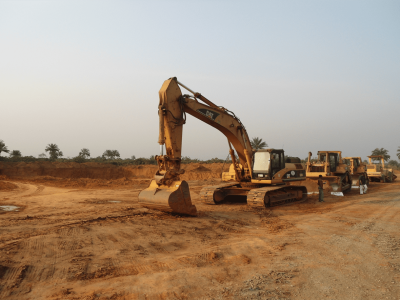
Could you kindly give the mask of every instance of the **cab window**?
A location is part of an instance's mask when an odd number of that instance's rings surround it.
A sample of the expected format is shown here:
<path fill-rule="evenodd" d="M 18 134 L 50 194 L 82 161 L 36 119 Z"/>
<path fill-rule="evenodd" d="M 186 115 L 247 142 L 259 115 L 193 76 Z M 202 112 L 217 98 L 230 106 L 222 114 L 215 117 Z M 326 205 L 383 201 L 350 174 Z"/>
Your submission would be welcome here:
<path fill-rule="evenodd" d="M 353 162 L 353 166 L 354 168 L 358 168 L 360 164 L 358 159 L 354 159 Z"/>
<path fill-rule="evenodd" d="M 257 172 L 267 172 L 269 171 L 270 159 L 270 153 L 266 152 L 256 152 L 254 156 L 253 170 Z"/>
<path fill-rule="evenodd" d="M 335 173 L 336 169 L 338 162 L 338 154 L 336 153 L 330 153 L 329 156 L 329 161 L 330 169 L 333 173 L 334 171 Z"/>

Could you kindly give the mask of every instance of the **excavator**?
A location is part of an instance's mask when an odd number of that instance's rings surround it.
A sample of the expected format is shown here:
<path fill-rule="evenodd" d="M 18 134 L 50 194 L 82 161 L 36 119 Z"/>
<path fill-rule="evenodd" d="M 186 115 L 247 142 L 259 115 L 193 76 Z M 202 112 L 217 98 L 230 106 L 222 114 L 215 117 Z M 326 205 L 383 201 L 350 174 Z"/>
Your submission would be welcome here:
<path fill-rule="evenodd" d="M 304 164 L 293 162 L 285 162 L 284 150 L 278 149 L 266 149 L 256 150 L 252 149 L 247 131 L 241 121 L 234 113 L 223 107 L 218 106 L 199 93 L 193 91 L 173 77 L 164 82 L 159 92 L 159 103 L 158 107 L 160 155 L 155 156 L 158 165 L 158 169 L 148 188 L 139 193 L 139 202 L 142 206 L 163 211 L 192 215 L 197 215 L 197 209 L 192 203 L 188 183 L 179 177 L 185 172 L 181 167 L 182 138 L 183 126 L 186 122 L 186 113 L 217 129 L 227 137 L 232 164 L 229 171 L 222 175 L 228 182 L 217 186 L 204 188 L 200 193 L 202 201 L 209 204 L 219 204 L 228 196 L 247 196 L 247 204 L 254 207 L 263 207 L 301 200 L 307 192 L 306 188 L 300 185 L 291 187 L 289 182 L 305 180 L 306 172 Z M 182 95 L 180 86 L 189 91 L 192 95 Z M 233 147 L 236 151 L 237 160 Z"/>

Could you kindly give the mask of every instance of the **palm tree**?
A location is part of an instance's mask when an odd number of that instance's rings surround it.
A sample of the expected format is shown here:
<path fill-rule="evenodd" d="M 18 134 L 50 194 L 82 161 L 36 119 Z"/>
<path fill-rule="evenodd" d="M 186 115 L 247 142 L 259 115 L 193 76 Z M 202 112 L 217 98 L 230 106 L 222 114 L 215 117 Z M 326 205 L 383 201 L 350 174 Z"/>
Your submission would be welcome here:
<path fill-rule="evenodd" d="M 1 156 L 1 152 L 9 153 L 9 151 L 3 140 L 0 140 L 0 154 Z"/>
<path fill-rule="evenodd" d="M 252 148 L 255 150 L 264 149 L 262 148 L 268 147 L 268 145 L 267 143 L 262 141 L 262 138 L 254 137 L 250 142 Z"/>
<path fill-rule="evenodd" d="M 48 144 L 46 148 L 45 149 L 46 152 L 49 152 L 50 156 L 50 159 L 53 160 L 57 159 L 59 157 L 63 156 L 63 154 L 60 150 L 58 146 L 59 145 L 53 144 Z"/>
<path fill-rule="evenodd" d="M 396 154 L 399 159 L 400 159 L 400 145 L 397 150 L 397 154 Z"/>
<path fill-rule="evenodd" d="M 79 156 L 85 159 L 89 158 L 90 157 L 90 153 L 89 149 L 85 148 L 82 148 L 80 152 L 79 151 Z"/>
<path fill-rule="evenodd" d="M 373 150 L 371 155 L 382 155 L 384 159 L 384 161 L 388 161 L 390 159 L 390 155 L 388 155 L 388 153 L 389 151 L 383 148 L 377 148 Z M 379 161 L 380 159 L 378 158 L 372 159 L 375 161 Z"/>

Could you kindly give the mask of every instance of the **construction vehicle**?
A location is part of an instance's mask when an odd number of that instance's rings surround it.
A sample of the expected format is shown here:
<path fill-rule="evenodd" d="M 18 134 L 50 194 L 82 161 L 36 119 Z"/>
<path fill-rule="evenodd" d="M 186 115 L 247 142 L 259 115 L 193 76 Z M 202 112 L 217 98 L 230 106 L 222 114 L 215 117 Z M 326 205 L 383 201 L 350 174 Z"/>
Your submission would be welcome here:
<path fill-rule="evenodd" d="M 344 156 L 343 161 L 348 167 L 352 182 L 352 188 L 359 188 L 360 181 L 363 177 L 364 178 L 367 185 L 369 185 L 369 182 L 367 172 L 367 166 L 361 159 L 361 157 L 345 157 Z"/>
<path fill-rule="evenodd" d="M 369 160 L 369 164 L 367 166 L 367 173 L 368 177 L 371 182 L 392 182 L 398 177 L 394 174 L 393 169 L 387 168 L 385 168 L 385 164 L 384 157 L 381 155 L 370 155 L 372 156 L 367 156 Z M 373 163 L 372 160 L 380 160 L 380 163 Z"/>
<path fill-rule="evenodd" d="M 318 184 L 319 175 L 322 175 L 323 184 L 323 190 L 334 195 L 343 196 L 343 192 L 351 188 L 352 183 L 348 167 L 342 160 L 341 155 L 341 151 L 318 151 L 316 160 L 312 161 L 311 157 L 313 153 L 309 152 L 308 159 L 306 166 L 306 181 L 297 183 L 295 182 L 289 184 L 294 185 L 299 184 L 305 186 L 309 194 L 319 193 Z"/>
<path fill-rule="evenodd" d="M 191 215 L 196 215 L 197 208 L 192 204 L 188 184 L 178 176 L 185 172 L 181 168 L 182 130 L 186 120 L 187 113 L 215 128 L 224 134 L 228 138 L 229 151 L 232 161 L 230 171 L 223 174 L 226 182 L 218 186 L 205 188 L 200 192 L 202 201 L 209 204 L 221 203 L 228 196 L 247 196 L 247 204 L 256 207 L 262 207 L 294 201 L 301 200 L 307 192 L 306 188 L 302 186 L 290 186 L 288 183 L 305 179 L 305 167 L 300 163 L 285 163 L 283 150 L 271 149 L 254 150 L 251 146 L 249 137 L 245 128 L 238 117 L 234 113 L 223 107 L 216 105 L 200 94 L 194 92 L 173 77 L 165 81 L 159 92 L 160 99 L 158 108 L 159 120 L 159 133 L 160 155 L 154 157 L 158 164 L 158 169 L 148 188 L 139 193 L 139 202 L 143 206 L 160 210 Z M 179 85 L 194 95 L 182 95 Z M 162 154 L 165 143 L 166 155 Z M 233 149 L 236 150 L 238 160 Z"/>

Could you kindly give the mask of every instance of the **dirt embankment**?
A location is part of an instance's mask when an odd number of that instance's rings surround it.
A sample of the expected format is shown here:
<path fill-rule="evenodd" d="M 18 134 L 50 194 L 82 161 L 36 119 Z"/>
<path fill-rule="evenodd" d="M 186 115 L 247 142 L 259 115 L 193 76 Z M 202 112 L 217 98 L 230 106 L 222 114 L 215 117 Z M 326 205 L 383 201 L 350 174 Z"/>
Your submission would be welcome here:
<path fill-rule="evenodd" d="M 7 177 L 3 175 L 0 175 L 0 191 L 11 191 L 17 188 L 18 187 L 14 184 L 6 181 L 2 181 L 7 179 Z"/>
<path fill-rule="evenodd" d="M 120 186 L 141 185 L 147 185 L 149 181 L 154 175 L 157 169 L 156 165 L 143 165 L 117 166 L 110 164 L 88 163 L 74 163 L 44 162 L 26 163 L 23 162 L 19 163 L 0 163 L 0 175 L 2 180 L 8 179 L 28 181 L 47 185 L 63 187 L 81 187 L 92 188 Z M 230 164 L 223 164 L 219 163 L 211 164 L 204 164 L 194 163 L 181 166 L 186 172 L 181 176 L 181 180 L 198 180 L 214 178 L 221 178 L 222 167 L 227 172 Z M 3 182 L 0 186 L 0 190 L 11 190 L 10 184 Z"/>
<path fill-rule="evenodd" d="M 0 175 L 5 175 L 10 178 L 21 177 L 27 178 L 41 176 L 49 176 L 61 178 L 79 178 L 102 179 L 108 179 L 108 180 L 126 177 L 135 177 L 134 173 L 138 173 L 142 177 L 146 177 L 147 174 L 138 169 L 139 172 L 130 172 L 124 167 L 120 167 L 110 164 L 88 163 L 70 163 L 48 162 L 44 162 L 26 163 L 23 162 L 19 163 L 0 163 Z M 146 170 L 150 171 L 151 166 L 147 166 Z M 142 166 L 134 166 L 138 168 Z"/>

